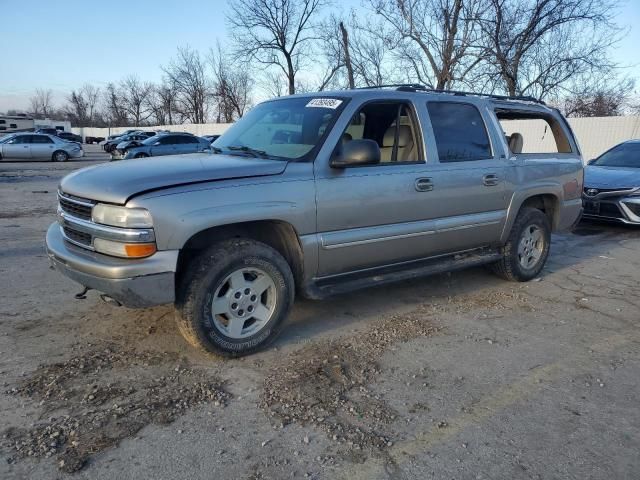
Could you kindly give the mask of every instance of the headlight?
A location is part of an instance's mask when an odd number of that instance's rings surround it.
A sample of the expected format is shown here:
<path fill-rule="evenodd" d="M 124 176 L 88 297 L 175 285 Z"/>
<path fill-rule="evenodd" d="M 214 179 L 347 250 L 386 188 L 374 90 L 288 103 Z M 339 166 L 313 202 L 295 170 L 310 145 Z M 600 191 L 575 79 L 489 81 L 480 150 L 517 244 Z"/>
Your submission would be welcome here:
<path fill-rule="evenodd" d="M 153 254 L 157 251 L 156 243 L 125 243 L 98 238 L 94 238 L 93 245 L 97 252 L 119 257 L 128 258 L 140 258 L 147 257 Z"/>
<path fill-rule="evenodd" d="M 140 208 L 129 208 L 104 204 L 96 204 L 92 210 L 92 220 L 97 223 L 107 225 L 126 228 L 151 228 L 153 225 L 151 215 L 146 209 Z"/>

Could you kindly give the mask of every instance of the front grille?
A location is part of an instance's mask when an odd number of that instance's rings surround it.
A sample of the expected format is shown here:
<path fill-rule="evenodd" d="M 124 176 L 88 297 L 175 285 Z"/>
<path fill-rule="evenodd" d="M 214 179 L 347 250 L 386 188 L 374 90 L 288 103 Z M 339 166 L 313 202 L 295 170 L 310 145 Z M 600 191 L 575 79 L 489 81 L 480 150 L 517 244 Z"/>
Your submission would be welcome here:
<path fill-rule="evenodd" d="M 58 197 L 60 208 L 66 213 L 74 217 L 86 220 L 91 220 L 92 202 L 82 199 L 76 199 L 75 197 L 71 197 L 67 195 L 59 194 Z"/>
<path fill-rule="evenodd" d="M 64 226 L 63 229 L 65 235 L 68 239 L 81 244 L 91 247 L 92 245 L 92 238 L 89 234 L 82 232 L 78 231 L 67 226 Z"/>

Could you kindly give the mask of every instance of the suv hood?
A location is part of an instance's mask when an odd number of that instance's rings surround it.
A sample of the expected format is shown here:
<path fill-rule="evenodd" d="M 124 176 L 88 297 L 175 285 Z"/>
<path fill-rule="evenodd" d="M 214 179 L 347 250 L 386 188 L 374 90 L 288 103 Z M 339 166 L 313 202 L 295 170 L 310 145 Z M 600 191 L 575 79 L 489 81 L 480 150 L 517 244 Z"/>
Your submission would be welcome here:
<path fill-rule="evenodd" d="M 633 188 L 640 187 L 640 168 L 607 167 L 601 166 L 586 166 L 585 171 L 584 186 L 594 188 Z"/>
<path fill-rule="evenodd" d="M 197 153 L 184 155 L 162 156 L 107 163 L 79 170 L 63 178 L 59 187 L 63 192 L 74 196 L 97 201 L 124 205 L 131 197 L 141 193 L 180 185 L 238 178 L 274 175 L 282 173 L 288 165 L 286 161 L 226 155 Z"/>

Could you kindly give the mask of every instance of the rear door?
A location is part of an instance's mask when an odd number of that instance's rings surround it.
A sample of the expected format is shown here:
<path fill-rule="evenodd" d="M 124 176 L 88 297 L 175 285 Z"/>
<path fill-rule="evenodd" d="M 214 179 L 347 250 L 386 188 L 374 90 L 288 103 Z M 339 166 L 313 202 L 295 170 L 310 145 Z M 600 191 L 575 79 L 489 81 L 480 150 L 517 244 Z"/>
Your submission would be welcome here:
<path fill-rule="evenodd" d="M 180 138 L 181 143 L 178 146 L 178 153 L 193 153 L 201 151 L 199 142 L 197 138 L 195 137 L 185 135 Z"/>
<path fill-rule="evenodd" d="M 426 104 L 427 123 L 432 127 L 426 131 L 426 141 L 432 152 L 429 170 L 433 183 L 433 200 L 439 204 L 437 227 L 438 252 L 458 251 L 498 243 L 505 220 L 510 196 L 506 180 L 508 164 L 495 130 L 490 127 L 488 112 L 481 106 L 470 102 L 447 100 L 428 100 Z"/>
<path fill-rule="evenodd" d="M 151 153 L 153 156 L 168 155 L 172 155 L 178 153 L 178 142 L 180 141 L 180 137 L 177 135 L 168 135 L 160 138 L 151 148 Z"/>
<path fill-rule="evenodd" d="M 39 135 L 35 134 L 37 135 L 32 135 L 31 142 L 30 146 L 31 158 L 35 159 L 44 160 L 49 160 L 51 159 L 56 146 L 53 140 L 49 136 L 45 135 Z"/>
<path fill-rule="evenodd" d="M 14 159 L 31 159 L 30 147 L 30 143 L 32 135 L 23 135 L 16 135 L 14 138 L 2 146 L 3 158 Z"/>

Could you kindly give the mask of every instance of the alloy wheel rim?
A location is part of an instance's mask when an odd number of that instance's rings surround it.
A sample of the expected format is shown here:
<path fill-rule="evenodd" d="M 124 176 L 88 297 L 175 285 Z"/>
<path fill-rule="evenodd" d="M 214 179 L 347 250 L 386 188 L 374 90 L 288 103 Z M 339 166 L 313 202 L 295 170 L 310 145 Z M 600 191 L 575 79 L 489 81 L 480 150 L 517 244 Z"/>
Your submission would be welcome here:
<path fill-rule="evenodd" d="M 520 265 L 526 269 L 532 269 L 538 264 L 543 254 L 545 246 L 545 240 L 541 229 L 535 225 L 529 225 L 524 230 L 518 246 L 518 258 Z"/>
<path fill-rule="evenodd" d="M 58 152 L 57 154 L 56 152 L 56 161 L 58 161 L 60 162 L 65 160 L 66 158 L 66 154 L 62 152 Z"/>
<path fill-rule="evenodd" d="M 211 302 L 211 314 L 216 327 L 229 338 L 238 339 L 246 338 L 262 330 L 272 317 L 276 306 L 276 288 L 274 280 L 265 272 L 259 268 L 245 267 L 234 271 L 225 278 L 216 289 Z"/>

